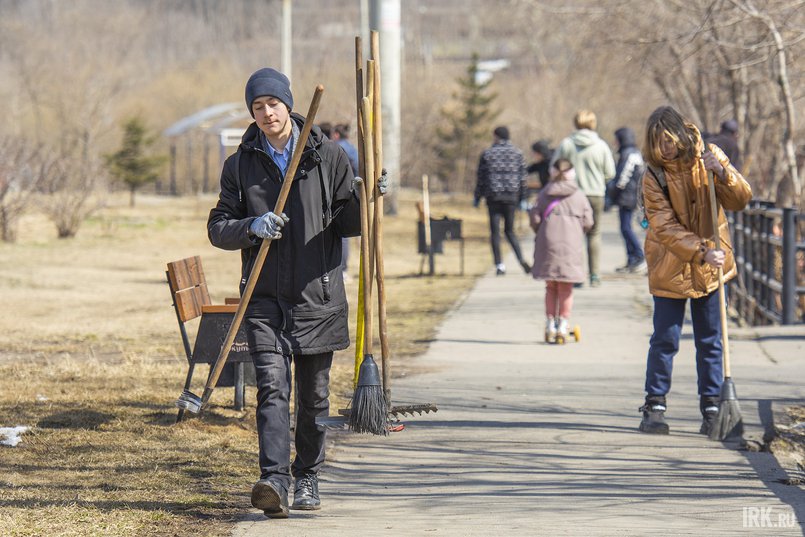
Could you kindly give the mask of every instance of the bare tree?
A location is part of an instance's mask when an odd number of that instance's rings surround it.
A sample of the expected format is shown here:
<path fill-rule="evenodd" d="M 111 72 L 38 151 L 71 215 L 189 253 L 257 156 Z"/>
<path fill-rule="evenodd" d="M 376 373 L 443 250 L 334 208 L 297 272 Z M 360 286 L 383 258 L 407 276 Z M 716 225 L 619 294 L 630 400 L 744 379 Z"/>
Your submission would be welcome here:
<path fill-rule="evenodd" d="M 5 242 L 15 242 L 17 238 L 17 229 L 19 217 L 24 213 L 30 202 L 33 195 L 40 186 L 47 171 L 47 164 L 40 159 L 35 145 L 26 140 L 10 136 L 5 136 L 0 139 L 0 239 Z"/>
<path fill-rule="evenodd" d="M 73 237 L 87 218 L 106 204 L 102 187 L 106 182 L 105 168 L 101 159 L 84 151 L 76 153 L 69 150 L 47 153 L 48 165 L 48 172 L 44 179 L 40 204 L 41 209 L 55 225 L 60 239 Z"/>

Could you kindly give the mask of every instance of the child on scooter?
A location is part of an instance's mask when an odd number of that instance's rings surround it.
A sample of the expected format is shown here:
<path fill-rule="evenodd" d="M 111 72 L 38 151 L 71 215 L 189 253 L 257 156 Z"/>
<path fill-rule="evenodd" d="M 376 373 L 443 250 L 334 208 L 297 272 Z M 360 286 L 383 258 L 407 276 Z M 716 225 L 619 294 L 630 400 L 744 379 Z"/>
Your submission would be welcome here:
<path fill-rule="evenodd" d="M 586 273 L 584 260 L 585 234 L 593 227 L 593 210 L 584 193 L 579 189 L 575 179 L 575 172 L 570 160 L 558 159 L 550 170 L 550 181 L 540 192 L 537 202 L 529 212 L 529 221 L 536 234 L 532 278 L 546 280 L 545 309 L 546 318 L 545 341 L 551 343 L 563 343 L 568 337 L 568 321 L 572 308 L 573 283 L 586 281 Z"/>

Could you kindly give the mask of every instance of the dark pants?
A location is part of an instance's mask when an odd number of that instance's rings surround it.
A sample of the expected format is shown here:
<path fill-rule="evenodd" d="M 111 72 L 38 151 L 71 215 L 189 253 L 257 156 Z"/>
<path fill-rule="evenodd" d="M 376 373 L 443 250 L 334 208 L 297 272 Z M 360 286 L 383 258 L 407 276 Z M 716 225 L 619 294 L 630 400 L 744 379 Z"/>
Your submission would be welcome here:
<path fill-rule="evenodd" d="M 654 296 L 654 328 L 647 359 L 647 368 L 645 389 L 648 397 L 657 396 L 664 396 L 670 391 L 673 360 L 679 349 L 679 343 L 687 299 L 674 299 Z M 719 396 L 722 379 L 722 349 L 718 290 L 708 295 L 697 299 L 690 299 L 690 305 L 696 351 L 696 359 L 698 379 L 698 394 L 705 399 Z"/>
<path fill-rule="evenodd" d="M 625 243 L 627 254 L 627 264 L 630 266 L 636 265 L 644 260 L 644 253 L 639 241 L 632 228 L 633 209 L 623 207 L 619 207 L 620 226 L 620 230 Z"/>
<path fill-rule="evenodd" d="M 297 391 L 297 420 L 295 430 L 295 444 L 296 456 L 290 468 L 290 413 L 289 404 L 291 389 L 291 356 L 272 352 L 254 352 L 252 356 L 256 371 L 257 389 L 257 410 L 256 414 L 259 444 L 259 461 L 262 479 L 275 478 L 289 488 L 292 475 L 298 477 L 308 473 L 317 473 L 323 463 L 325 456 L 325 432 L 316 428 L 315 417 L 329 415 L 329 373 L 332 362 L 333 353 L 294 356 Z"/>
<path fill-rule="evenodd" d="M 488 202 L 489 220 L 490 224 L 491 244 L 495 265 L 501 264 L 500 237 L 500 219 L 503 218 L 504 222 L 504 233 L 518 260 L 522 265 L 523 259 L 518 240 L 514 231 L 514 217 L 516 209 L 516 204 L 512 203 L 496 202 Z"/>

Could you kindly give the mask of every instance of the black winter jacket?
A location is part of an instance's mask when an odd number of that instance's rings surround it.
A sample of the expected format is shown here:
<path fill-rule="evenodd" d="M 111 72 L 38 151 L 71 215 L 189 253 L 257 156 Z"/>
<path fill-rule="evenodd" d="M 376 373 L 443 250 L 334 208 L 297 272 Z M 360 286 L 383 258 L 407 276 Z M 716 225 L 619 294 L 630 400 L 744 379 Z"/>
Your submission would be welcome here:
<path fill-rule="evenodd" d="M 347 156 L 337 144 L 326 139 L 318 128 L 314 127 L 309 137 L 284 209 L 289 221 L 282 230 L 282 238 L 272 243 L 246 313 L 246 324 L 251 350 L 303 354 L 314 354 L 347 348 L 349 344 L 347 304 L 341 268 L 342 237 L 360 235 L 360 206 L 357 194 L 351 190 L 353 176 Z M 241 250 L 242 264 L 241 293 L 244 288 L 262 240 L 246 233 L 254 218 L 274 209 L 282 184 L 281 172 L 271 157 L 263 150 L 257 125 L 253 122 L 245 133 L 237 152 L 225 161 L 221 178 L 221 193 L 216 207 L 211 210 L 207 224 L 209 239 L 214 246 L 229 250 Z M 304 118 L 294 112 L 291 117 L 301 131 Z M 234 169 L 239 161 L 239 173 Z"/>
<path fill-rule="evenodd" d="M 613 204 L 626 209 L 635 209 L 637 204 L 637 188 L 638 182 L 645 172 L 645 163 L 639 150 L 636 146 L 634 131 L 627 127 L 618 129 L 615 133 L 619 148 L 619 157 L 616 167 L 616 172 L 612 187 L 607 189 L 610 200 Z"/>
<path fill-rule="evenodd" d="M 526 198 L 526 172 L 524 158 L 521 151 L 508 140 L 502 140 L 495 143 L 482 153 L 477 172 L 477 182 L 474 196 L 477 201 L 482 197 L 486 198 L 487 202 L 498 202 L 516 204 Z"/>

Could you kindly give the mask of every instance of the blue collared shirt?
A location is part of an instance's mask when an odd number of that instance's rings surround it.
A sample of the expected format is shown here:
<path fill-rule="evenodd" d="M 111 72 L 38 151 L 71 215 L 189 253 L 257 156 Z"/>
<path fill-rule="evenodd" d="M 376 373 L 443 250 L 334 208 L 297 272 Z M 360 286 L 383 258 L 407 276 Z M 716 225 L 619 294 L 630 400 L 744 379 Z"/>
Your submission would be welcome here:
<path fill-rule="evenodd" d="M 291 158 L 292 152 L 298 138 L 299 131 L 298 127 L 292 119 L 292 133 L 283 151 L 277 151 L 268 141 L 264 133 L 260 130 L 260 137 L 264 151 L 268 154 L 277 165 L 281 172 L 283 179 L 287 169 Z"/>

